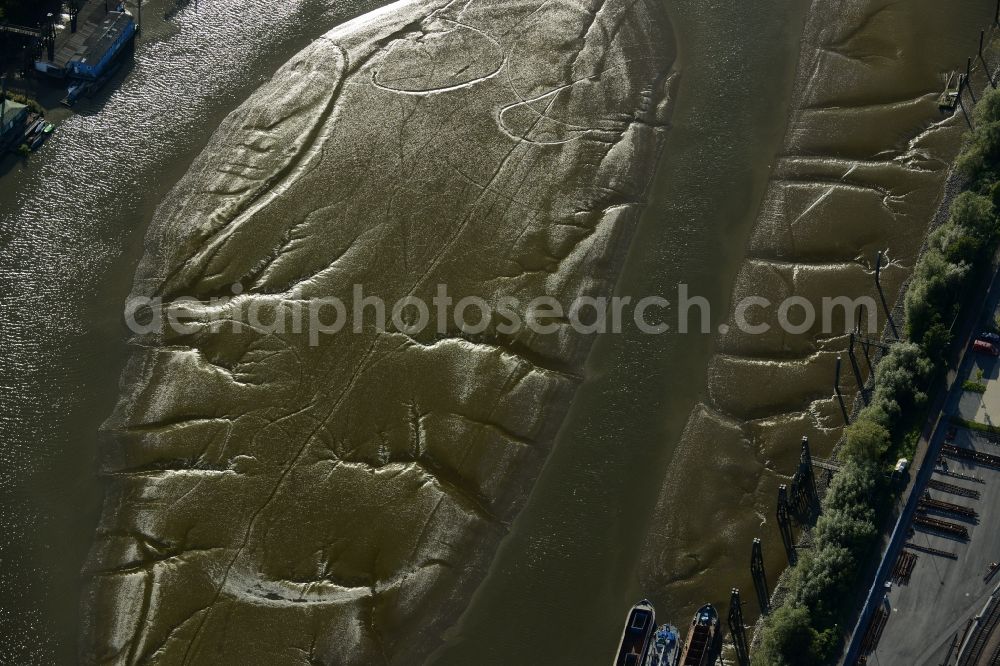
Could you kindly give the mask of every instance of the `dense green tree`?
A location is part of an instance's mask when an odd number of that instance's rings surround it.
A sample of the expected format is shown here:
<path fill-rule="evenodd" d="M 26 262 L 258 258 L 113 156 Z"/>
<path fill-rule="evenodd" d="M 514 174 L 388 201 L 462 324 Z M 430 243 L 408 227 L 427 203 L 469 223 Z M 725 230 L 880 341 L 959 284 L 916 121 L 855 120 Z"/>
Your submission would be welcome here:
<path fill-rule="evenodd" d="M 973 190 L 982 191 L 997 181 L 996 166 L 1000 158 L 1000 121 L 980 122 L 970 135 L 964 148 L 957 158 L 956 167 L 970 179 Z"/>
<path fill-rule="evenodd" d="M 814 627 L 824 627 L 841 606 L 843 594 L 849 589 L 857 574 L 856 567 L 857 561 L 853 554 L 845 547 L 829 543 L 820 548 L 814 547 L 812 551 L 797 564 L 796 571 L 795 600 L 809 609 L 814 618 Z"/>
<path fill-rule="evenodd" d="M 995 205 L 991 198 L 970 192 L 964 192 L 956 198 L 950 209 L 949 220 L 929 236 L 927 248 L 916 265 L 911 283 L 905 297 L 906 328 L 909 338 L 924 345 L 929 354 L 936 362 L 942 355 L 950 336 L 944 334 L 957 314 L 968 281 L 974 274 L 970 267 L 984 264 L 996 248 L 998 237 L 998 224 Z M 933 329 L 934 335 L 930 341 L 924 339 Z"/>
<path fill-rule="evenodd" d="M 856 564 L 868 551 L 874 543 L 876 532 L 872 502 L 879 471 L 875 465 L 848 462 L 832 482 L 824 502 L 824 510 L 817 523 L 813 533 L 813 548 L 800 564 L 796 598 L 812 610 L 817 620 L 824 620 L 824 625 L 832 622 L 841 607 L 843 596 L 853 584 L 858 574 Z"/>
<path fill-rule="evenodd" d="M 933 364 L 918 344 L 909 342 L 895 344 L 879 364 L 876 373 L 876 386 L 872 399 L 872 407 L 888 414 L 889 424 L 882 424 L 890 428 L 897 423 L 904 409 L 923 406 L 927 398 L 926 387 L 933 371 Z"/>
<path fill-rule="evenodd" d="M 973 115 L 976 125 L 981 125 L 996 122 L 1000 122 L 1000 95 L 996 94 L 996 91 L 988 91 L 979 102 L 976 106 Z"/>
<path fill-rule="evenodd" d="M 984 258 L 991 247 L 996 241 L 998 229 L 994 203 L 989 197 L 971 192 L 963 192 L 952 202 L 948 223 L 942 227 L 953 227 L 950 231 L 951 242 L 943 248 L 946 257 L 953 263 L 967 263 L 972 264 Z"/>
<path fill-rule="evenodd" d="M 770 619 L 773 629 L 764 635 L 758 651 L 754 656 L 753 661 L 754 666 L 796 666 L 809 664 L 812 657 L 813 630 L 808 609 L 800 605 L 787 603 L 774 612 Z"/>
<path fill-rule="evenodd" d="M 866 418 L 857 421 L 846 429 L 846 439 L 842 453 L 844 457 L 851 460 L 880 461 L 885 454 L 891 444 L 891 435 L 886 427 L 874 420 Z"/>
<path fill-rule="evenodd" d="M 825 508 L 832 510 L 841 510 L 851 507 L 859 507 L 868 512 L 872 510 L 871 503 L 878 480 L 879 466 L 875 463 L 848 459 L 838 474 L 834 476 L 825 498 Z"/>
<path fill-rule="evenodd" d="M 950 325 L 957 311 L 958 299 L 964 279 L 968 272 L 968 265 L 957 265 L 949 262 L 940 249 L 932 245 L 923 255 L 916 266 L 912 280 L 904 299 L 907 335 L 913 340 L 922 341 L 925 334 L 936 324 L 941 323 Z"/>
<path fill-rule="evenodd" d="M 796 603 L 788 603 L 775 611 L 770 618 L 774 625 L 774 631 L 767 632 L 763 637 L 759 648 L 752 658 L 752 666 L 821 666 L 832 663 L 836 659 L 840 640 L 833 629 L 819 632 L 812 628 L 812 623 L 808 609 Z"/>
<path fill-rule="evenodd" d="M 928 328 L 924 335 L 922 344 L 926 352 L 928 357 L 936 366 L 941 367 L 945 360 L 946 355 L 954 337 L 949 328 L 939 321 Z"/>

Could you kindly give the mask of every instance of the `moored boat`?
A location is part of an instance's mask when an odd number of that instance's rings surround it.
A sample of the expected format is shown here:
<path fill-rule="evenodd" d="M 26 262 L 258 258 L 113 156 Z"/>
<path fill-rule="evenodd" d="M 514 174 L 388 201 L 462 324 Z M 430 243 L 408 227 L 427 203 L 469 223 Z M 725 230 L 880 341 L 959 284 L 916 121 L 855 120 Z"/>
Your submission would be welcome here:
<path fill-rule="evenodd" d="M 89 84 L 83 82 L 79 82 L 72 85 L 68 88 L 66 97 L 60 103 L 68 107 L 72 107 L 79 98 L 81 96 L 85 93 Z"/>
<path fill-rule="evenodd" d="M 614 662 L 615 666 L 645 666 L 648 652 L 655 627 L 655 611 L 651 603 L 647 600 L 643 600 L 630 609 L 623 631 L 619 648 Z"/>
<path fill-rule="evenodd" d="M 40 118 L 34 122 L 30 125 L 25 133 L 25 136 L 30 139 L 33 139 L 36 134 L 41 131 L 45 124 L 44 118 Z"/>
<path fill-rule="evenodd" d="M 671 624 L 664 624 L 659 627 L 654 636 L 652 645 L 649 649 L 646 661 L 644 666 L 677 666 L 681 649 L 678 629 Z"/>
<path fill-rule="evenodd" d="M 685 645 L 680 657 L 679 666 L 707 666 L 715 646 L 719 617 L 715 608 L 710 604 L 706 604 L 699 609 L 693 619 Z"/>

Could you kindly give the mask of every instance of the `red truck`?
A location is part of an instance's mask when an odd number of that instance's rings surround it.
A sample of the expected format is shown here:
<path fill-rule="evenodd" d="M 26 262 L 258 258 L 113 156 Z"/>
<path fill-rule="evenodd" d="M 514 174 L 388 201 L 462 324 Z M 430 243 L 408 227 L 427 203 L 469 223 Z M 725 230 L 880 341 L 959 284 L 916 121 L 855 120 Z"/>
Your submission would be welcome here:
<path fill-rule="evenodd" d="M 1000 356 L 1000 351 L 996 346 L 989 342 L 982 340 L 976 340 L 973 345 L 973 350 L 977 352 L 989 354 L 996 357 Z"/>

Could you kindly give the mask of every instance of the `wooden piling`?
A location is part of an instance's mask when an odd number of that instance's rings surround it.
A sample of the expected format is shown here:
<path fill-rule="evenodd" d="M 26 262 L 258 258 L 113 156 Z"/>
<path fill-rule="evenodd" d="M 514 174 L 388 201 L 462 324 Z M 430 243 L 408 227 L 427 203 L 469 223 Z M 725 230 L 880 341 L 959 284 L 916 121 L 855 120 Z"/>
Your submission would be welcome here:
<path fill-rule="evenodd" d="M 754 538 L 752 545 L 752 549 L 750 569 L 761 615 L 766 615 L 770 613 L 770 597 L 762 553 L 762 543 L 760 538 Z"/>
<path fill-rule="evenodd" d="M 749 655 L 749 646 L 746 633 L 746 627 L 742 612 L 742 602 L 740 596 L 739 588 L 731 588 L 731 594 L 728 621 L 729 628 L 736 654 L 737 662 L 739 666 L 749 666 L 750 662 Z"/>
<path fill-rule="evenodd" d="M 983 65 L 985 73 L 992 88 L 997 89 L 989 66 L 985 59 L 984 48 L 985 30 L 981 30 L 978 56 Z"/>
<path fill-rule="evenodd" d="M 795 564 L 797 559 L 794 544 L 794 539 L 792 528 L 787 485 L 783 484 L 779 486 L 776 516 L 787 558 L 790 565 Z"/>
<path fill-rule="evenodd" d="M 884 294 L 881 283 L 880 277 L 882 262 L 885 252 L 881 250 L 877 252 L 875 271 L 875 283 L 886 317 L 894 338 L 899 341 L 900 337 L 893 319 L 892 313 Z"/>
<path fill-rule="evenodd" d="M 838 355 L 836 361 L 835 378 L 834 387 L 842 412 L 845 424 L 846 425 L 850 424 L 849 414 L 839 384 L 842 365 L 842 356 Z"/>
<path fill-rule="evenodd" d="M 855 351 L 856 336 L 854 332 L 850 332 L 849 354 L 849 358 L 856 381 L 857 386 L 862 398 L 866 405 L 869 403 L 865 388 L 865 384 L 857 358 Z"/>

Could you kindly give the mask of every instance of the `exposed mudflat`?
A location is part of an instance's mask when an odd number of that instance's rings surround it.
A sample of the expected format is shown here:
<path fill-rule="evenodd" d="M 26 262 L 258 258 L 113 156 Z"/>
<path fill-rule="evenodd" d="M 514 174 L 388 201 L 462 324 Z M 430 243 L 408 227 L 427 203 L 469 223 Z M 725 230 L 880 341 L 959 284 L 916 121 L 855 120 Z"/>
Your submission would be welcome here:
<path fill-rule="evenodd" d="M 416 663 L 457 617 L 533 484 L 582 375 L 590 341 L 561 322 L 557 334 L 504 336 L 492 326 L 478 336 L 361 329 L 309 341 L 309 334 L 248 328 L 211 330 L 210 323 L 254 305 L 268 322 L 309 299 L 335 296 L 350 302 L 355 283 L 389 303 L 410 295 L 431 302 L 437 284 L 447 284 L 452 297 L 518 298 L 523 304 L 545 293 L 562 301 L 610 292 L 667 132 L 674 55 L 671 28 L 654 2 L 401 1 L 333 30 L 300 54 L 229 118 L 156 214 L 135 284 L 135 296 L 190 299 L 192 333 L 138 338 L 122 383 L 123 398 L 106 426 L 110 436 L 101 465 L 110 485 L 87 574 L 91 577 L 85 659 L 111 663 Z"/>
<path fill-rule="evenodd" d="M 934 215 L 965 125 L 961 110 L 953 116 L 939 110 L 937 100 L 952 70 L 965 71 L 966 57 L 976 54 L 980 29 L 992 21 L 991 3 L 956 6 L 924 1 L 851 0 L 832 2 L 814 1 L 805 29 L 790 120 L 781 154 L 775 163 L 731 298 L 733 305 L 748 296 L 762 296 L 776 304 L 791 296 L 805 297 L 821 313 L 823 297 L 878 297 L 874 282 L 875 254 L 887 248 L 889 266 L 882 269 L 882 284 L 890 305 L 915 262 L 926 229 Z M 774 518 L 777 485 L 787 481 L 797 466 L 800 437 L 808 435 L 815 455 L 826 455 L 839 437 L 844 423 L 833 387 L 837 354 L 845 355 L 840 381 L 850 405 L 857 387 L 846 353 L 848 343 L 843 314 L 831 318 L 831 331 L 822 331 L 819 322 L 800 336 L 782 332 L 774 309 L 753 311 L 752 322 L 770 324 L 772 332 L 758 336 L 740 332 L 731 313 L 731 330 L 716 337 L 716 354 L 708 367 L 707 390 L 690 416 L 666 478 L 643 555 L 641 578 L 645 589 L 658 590 L 655 599 L 670 609 L 695 607 L 706 600 L 723 602 L 732 586 L 751 589 L 748 567 L 752 537 L 763 536 L 770 568 L 777 572 L 786 564 Z M 986 82 L 980 64 L 975 85 Z M 863 375 L 869 371 L 859 352 Z"/>
<path fill-rule="evenodd" d="M 552 336 L 462 333 L 344 332 L 310 345 L 306 334 L 209 329 L 209 323 L 255 306 L 267 322 L 309 299 L 336 296 L 349 302 L 355 283 L 390 303 L 407 295 L 430 300 L 441 282 L 455 299 L 607 294 L 634 237 L 620 289 L 640 297 L 689 282 L 694 294 L 781 298 L 872 295 L 875 251 L 889 248 L 883 283 L 890 299 L 912 266 L 964 127 L 963 117 L 942 115 L 936 101 L 950 71 L 963 69 L 994 9 L 988 2 L 949 6 L 927 0 L 814 2 L 806 25 L 787 130 L 781 142 L 790 86 L 781 44 L 801 29 L 799 2 L 788 16 L 688 1 L 427 1 L 401 2 L 336 29 L 302 52 L 224 123 L 200 158 L 158 209 L 135 282 L 134 295 L 193 299 L 193 334 L 137 338 L 101 459 L 108 491 L 90 562 L 83 659 L 113 663 L 420 663 L 465 609 L 446 663 L 514 663 L 535 657 L 588 659 L 617 636 L 619 616 L 636 596 L 651 596 L 660 616 L 680 624 L 704 601 L 723 603 L 732 585 L 748 588 L 749 540 L 762 535 L 771 570 L 784 566 L 773 518 L 775 489 L 793 471 L 803 433 L 824 456 L 843 425 L 832 388 L 835 359 L 847 347 L 844 331 L 717 336 L 714 346 L 685 336 L 604 338 L 584 369 L 591 342 L 563 326 Z M 18 235 L 17 319 L 41 293 L 36 247 L 78 226 L 67 200 L 65 225 L 50 225 L 32 208 L 32 233 Z M 122 241 L 68 235 L 75 284 L 58 292 L 75 294 Z M 130 176 L 104 173 L 114 150 L 87 171 L 66 159 L 53 178 L 81 172 L 118 184 L 100 197 L 116 200 Z M 633 236 L 663 146 L 652 208 Z M 87 152 L 88 133 L 66 131 L 76 155 Z M 495 556 L 515 517 L 532 513 L 516 533 Z M 850 399 L 855 381 L 846 362 L 840 382 Z M 683 126 L 667 133 L 668 121 L 680 108 Z M 25 185 L 25 201 L 50 201 Z M 495 575 L 469 602 L 491 564 Z M 679 26 L 679 54 L 667 15 Z"/>

